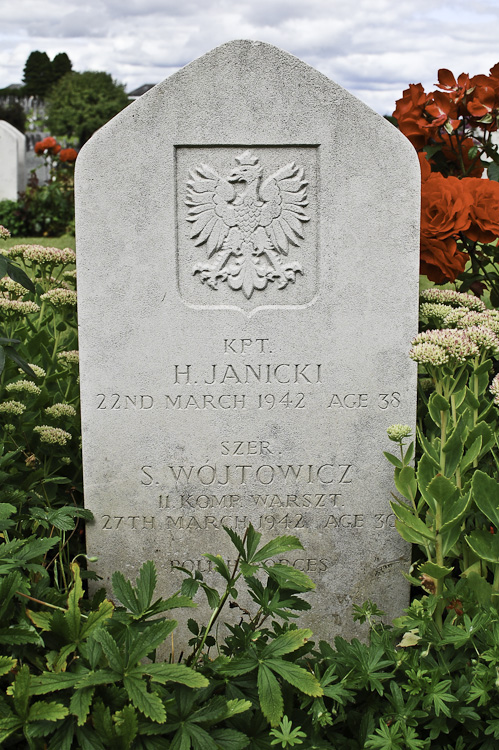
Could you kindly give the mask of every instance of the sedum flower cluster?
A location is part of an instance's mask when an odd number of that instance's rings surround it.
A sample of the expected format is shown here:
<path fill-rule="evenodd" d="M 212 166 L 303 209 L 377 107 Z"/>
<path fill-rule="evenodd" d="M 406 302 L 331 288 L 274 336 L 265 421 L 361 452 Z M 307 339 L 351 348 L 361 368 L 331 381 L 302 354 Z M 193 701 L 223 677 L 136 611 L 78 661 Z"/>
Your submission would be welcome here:
<path fill-rule="evenodd" d="M 401 424 L 394 424 L 387 428 L 387 432 L 389 439 L 395 442 L 399 442 L 405 438 L 409 437 L 412 433 L 412 429 L 410 426 Z"/>
<path fill-rule="evenodd" d="M 72 350 L 68 351 L 62 351 L 57 354 L 57 357 L 61 364 L 69 365 L 72 364 L 79 364 L 79 354 L 78 350 Z"/>
<path fill-rule="evenodd" d="M 34 426 L 33 431 L 39 434 L 41 443 L 56 444 L 63 446 L 67 444 L 72 437 L 70 433 L 60 428 L 47 425 Z"/>
<path fill-rule="evenodd" d="M 75 408 L 72 405 L 64 403 L 57 403 L 45 408 L 45 413 L 50 416 L 54 418 L 75 417 L 77 413 Z"/>
<path fill-rule="evenodd" d="M 11 299 L 7 296 L 1 296 L 0 292 L 0 312 L 21 314 L 23 315 L 36 313 L 40 312 L 40 306 L 31 300 Z"/>
<path fill-rule="evenodd" d="M 49 302 L 56 307 L 75 307 L 77 302 L 77 292 L 74 290 L 57 287 L 49 290 L 41 295 L 40 299 Z"/>
<path fill-rule="evenodd" d="M 63 265 L 76 262 L 76 254 L 72 249 L 68 248 L 45 247 L 41 245 L 33 244 L 20 244 L 12 247 L 6 250 L 2 250 L 3 254 L 7 255 L 12 258 L 22 257 L 26 261 L 35 262 L 39 264 L 52 264 Z"/>
<path fill-rule="evenodd" d="M 41 388 L 31 381 L 25 380 L 20 380 L 9 383 L 5 386 L 5 390 L 9 393 L 25 393 L 33 395 L 39 395 L 41 392 Z"/>
<path fill-rule="evenodd" d="M 0 403 L 0 413 L 10 414 L 17 415 L 22 415 L 26 409 L 26 407 L 23 403 L 14 400 L 10 400 Z"/>

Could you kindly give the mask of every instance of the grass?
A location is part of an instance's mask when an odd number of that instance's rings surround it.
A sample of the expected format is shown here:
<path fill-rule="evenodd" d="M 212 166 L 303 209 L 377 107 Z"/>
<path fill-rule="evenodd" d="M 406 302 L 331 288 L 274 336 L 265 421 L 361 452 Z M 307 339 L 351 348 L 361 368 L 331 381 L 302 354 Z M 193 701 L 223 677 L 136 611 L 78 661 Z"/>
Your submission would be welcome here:
<path fill-rule="evenodd" d="M 5 241 L 2 245 L 3 248 L 9 248 L 16 245 L 23 244 L 37 244 L 46 247 L 55 247 L 61 249 L 68 247 L 75 251 L 75 237 L 70 235 L 64 235 L 59 237 L 12 237 Z"/>

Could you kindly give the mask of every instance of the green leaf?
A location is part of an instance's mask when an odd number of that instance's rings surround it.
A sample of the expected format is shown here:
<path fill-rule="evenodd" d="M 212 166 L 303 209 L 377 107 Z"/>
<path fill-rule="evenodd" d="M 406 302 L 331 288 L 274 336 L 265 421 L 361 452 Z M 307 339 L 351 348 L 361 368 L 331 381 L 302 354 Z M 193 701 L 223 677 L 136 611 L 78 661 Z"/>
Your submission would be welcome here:
<path fill-rule="evenodd" d="M 453 475 L 461 460 L 464 448 L 464 442 L 463 435 L 465 431 L 465 420 L 461 417 L 453 431 L 444 444 L 442 449 L 445 454 L 445 476 L 450 477 Z"/>
<path fill-rule="evenodd" d="M 262 566 L 269 576 L 277 582 L 281 588 L 292 590 L 296 592 L 305 592 L 315 589 L 315 583 L 304 572 L 285 564 L 277 563 L 271 566 Z"/>
<path fill-rule="evenodd" d="M 497 529 L 499 526 L 499 484 L 491 477 L 478 469 L 473 475 L 472 486 L 472 492 L 473 498 L 478 507 Z"/>
<path fill-rule="evenodd" d="M 57 721 L 64 718 L 68 713 L 68 708 L 62 704 L 54 702 L 38 701 L 31 705 L 28 716 L 28 721 Z"/>
<path fill-rule="evenodd" d="M 30 697 L 30 687 L 31 677 L 29 668 L 25 663 L 18 672 L 12 685 L 7 689 L 7 693 L 13 696 L 14 707 L 18 715 L 23 719 L 27 718 L 29 695 Z"/>
<path fill-rule="evenodd" d="M 426 490 L 434 497 L 438 504 L 443 505 L 453 501 L 459 493 L 459 491 L 455 484 L 446 477 L 440 474 L 431 481 Z"/>
<path fill-rule="evenodd" d="M 112 576 L 112 581 L 113 593 L 120 602 L 135 615 L 141 615 L 141 609 L 133 588 L 131 584 L 120 571 L 115 571 Z"/>
<path fill-rule="evenodd" d="M 23 726 L 23 721 L 16 717 L 4 717 L 0 719 L 0 747 L 5 740 L 15 732 Z"/>
<path fill-rule="evenodd" d="M 465 454 L 460 466 L 461 473 L 464 474 L 466 470 L 467 470 L 479 455 L 481 450 L 482 440 L 482 436 L 479 435 L 474 441 L 468 449 Z"/>
<path fill-rule="evenodd" d="M 125 706 L 121 711 L 118 711 L 114 714 L 113 718 L 115 725 L 116 734 L 124 739 L 129 747 L 137 736 L 138 732 L 138 721 L 136 713 L 132 706 Z"/>
<path fill-rule="evenodd" d="M 97 628 L 101 627 L 104 621 L 108 619 L 112 616 L 114 610 L 114 606 L 112 602 L 106 599 L 99 604 L 98 610 L 90 612 L 85 622 L 83 622 L 80 633 L 80 639 L 83 639 L 87 637 Z"/>
<path fill-rule="evenodd" d="M 81 675 L 77 675 L 72 673 L 67 673 L 63 672 L 57 673 L 45 672 L 40 676 L 36 677 L 32 677 L 31 681 L 30 690 L 30 695 L 41 695 L 53 692 L 54 691 L 73 688 L 81 679 Z"/>
<path fill-rule="evenodd" d="M 280 686 L 276 678 L 270 669 L 262 662 L 259 666 L 257 683 L 260 705 L 263 714 L 269 721 L 272 726 L 278 726 L 280 720 L 283 714 L 283 699 Z"/>
<path fill-rule="evenodd" d="M 227 565 L 221 556 L 222 555 L 214 555 L 206 553 L 202 555 L 215 564 L 215 569 L 226 581 L 230 581 L 231 577 L 231 574 Z"/>
<path fill-rule="evenodd" d="M 442 396 L 436 392 L 433 392 L 430 397 L 428 401 L 428 410 L 431 417 L 437 426 L 440 426 L 441 422 L 441 412 L 450 411 L 450 403 Z"/>
<path fill-rule="evenodd" d="M 0 676 L 7 674 L 9 672 L 16 667 L 17 663 L 17 659 L 7 656 L 0 656 Z"/>
<path fill-rule="evenodd" d="M 391 501 L 390 504 L 394 513 L 401 522 L 423 537 L 430 540 L 434 540 L 434 533 L 429 529 L 427 527 L 424 522 L 415 515 L 411 508 L 404 504 L 405 503 Z"/>
<path fill-rule="evenodd" d="M 489 180 L 498 181 L 499 183 L 499 165 L 494 162 L 489 162 L 487 168 L 487 175 Z"/>
<path fill-rule="evenodd" d="M 410 466 L 406 466 L 400 470 L 395 469 L 394 478 L 396 487 L 402 496 L 409 500 L 413 500 L 415 498 L 417 490 L 417 483 L 415 477 L 415 470 Z"/>
<path fill-rule="evenodd" d="M 177 624 L 175 620 L 162 620 L 154 622 L 150 622 L 142 633 L 133 633 L 133 641 L 129 653 L 127 664 L 127 668 L 135 666 L 140 660 L 148 655 L 164 642 L 167 637 L 175 628 Z"/>
<path fill-rule="evenodd" d="M 141 711 L 145 716 L 158 723 L 164 723 L 166 720 L 166 712 L 163 704 L 158 694 L 154 692 L 148 692 L 146 686 L 144 679 L 139 677 L 127 675 L 123 677 L 123 683 L 126 690 L 131 701 L 137 709 Z"/>
<path fill-rule="evenodd" d="M 110 665 L 111 669 L 123 675 L 124 665 L 123 660 L 116 643 L 110 634 L 103 628 L 98 628 L 91 636 L 101 645 Z"/>
<path fill-rule="evenodd" d="M 292 652 L 298 649 L 307 642 L 312 635 L 311 629 L 298 629 L 296 630 L 291 630 L 279 636 L 265 646 L 260 657 L 264 659 L 271 657 L 281 656 Z"/>
<path fill-rule="evenodd" d="M 180 683 L 192 688 L 200 688 L 209 686 L 209 681 L 205 676 L 182 664 L 176 664 L 158 663 L 156 664 L 147 664 L 142 667 L 143 671 L 150 676 L 152 681 L 164 684 L 167 682 L 173 682 Z"/>
<path fill-rule="evenodd" d="M 95 687 L 85 687 L 80 689 L 75 690 L 70 701 L 70 712 L 76 716 L 78 726 L 82 726 L 85 722 L 87 718 L 93 698 Z"/>
<path fill-rule="evenodd" d="M 388 452 L 383 451 L 383 454 L 387 460 L 391 463 L 396 467 L 402 469 L 403 465 L 402 461 L 394 455 Z"/>
<path fill-rule="evenodd" d="M 417 477 L 418 486 L 422 496 L 434 516 L 436 512 L 436 505 L 434 497 L 427 489 L 430 483 L 435 476 L 435 464 L 425 451 L 418 464 Z"/>
<path fill-rule="evenodd" d="M 236 532 L 228 527 L 223 526 L 224 531 L 228 534 L 232 542 L 233 543 L 242 559 L 244 560 L 246 559 L 246 555 L 242 539 Z"/>
<path fill-rule="evenodd" d="M 468 508 L 471 498 L 471 491 L 462 493 L 460 497 L 452 502 L 446 503 L 443 509 L 442 518 L 442 523 L 439 531 L 442 533 L 455 524 L 453 523 L 459 522 Z"/>
<path fill-rule="evenodd" d="M 426 562 L 420 565 L 418 569 L 420 574 L 425 574 L 431 577 L 439 580 L 444 578 L 449 575 L 453 572 L 453 567 L 448 567 L 440 566 L 432 562 Z"/>
<path fill-rule="evenodd" d="M 35 287 L 33 282 L 25 272 L 24 270 L 19 267 L 14 263 L 10 260 L 7 260 L 7 267 L 6 271 L 10 278 L 21 285 L 28 290 L 33 293 L 35 293 Z"/>
<path fill-rule="evenodd" d="M 249 738 L 243 733 L 233 729 L 215 728 L 211 728 L 210 733 L 211 737 L 214 741 L 217 747 L 223 750 L 242 750 L 248 746 L 249 742 Z"/>
<path fill-rule="evenodd" d="M 250 655 L 244 655 L 246 656 L 237 657 L 224 664 L 220 669 L 223 674 L 229 676 L 239 676 L 250 672 L 258 666 L 258 662 L 257 658 Z"/>
<path fill-rule="evenodd" d="M 248 562 L 255 564 L 255 563 L 264 561 L 272 557 L 297 549 L 303 550 L 304 549 L 297 537 L 291 536 L 279 536 L 269 542 L 258 550 L 251 558 Z"/>
<path fill-rule="evenodd" d="M 424 453 L 439 472 L 440 469 L 439 454 L 437 450 L 427 438 L 421 430 L 418 427 L 417 430 L 418 440 L 423 449 Z"/>
<path fill-rule="evenodd" d="M 153 561 L 149 560 L 142 565 L 136 583 L 137 598 L 140 609 L 143 613 L 150 606 L 156 585 L 157 581 L 157 577 L 155 565 Z"/>
<path fill-rule="evenodd" d="M 499 564 L 499 535 L 490 533 L 490 531 L 482 530 L 473 530 L 471 534 L 465 537 L 466 541 L 475 554 L 481 559 L 495 564 Z"/>
<path fill-rule="evenodd" d="M 252 558 L 256 551 L 262 535 L 258 531 L 257 533 L 251 523 L 246 530 L 246 553 L 243 557 L 244 561 L 250 563 L 253 561 Z"/>
<path fill-rule="evenodd" d="M 265 665 L 271 669 L 284 679 L 302 692 L 310 696 L 319 697 L 323 695 L 323 690 L 317 678 L 309 671 L 293 663 L 280 659 L 271 658 L 264 661 Z"/>
<path fill-rule="evenodd" d="M 79 606 L 79 602 L 83 596 L 83 590 L 79 567 L 77 563 L 73 562 L 70 567 L 73 575 L 73 584 L 68 597 L 68 609 L 64 616 L 68 626 L 69 636 L 73 642 L 78 641 L 80 632 L 81 614 Z"/>

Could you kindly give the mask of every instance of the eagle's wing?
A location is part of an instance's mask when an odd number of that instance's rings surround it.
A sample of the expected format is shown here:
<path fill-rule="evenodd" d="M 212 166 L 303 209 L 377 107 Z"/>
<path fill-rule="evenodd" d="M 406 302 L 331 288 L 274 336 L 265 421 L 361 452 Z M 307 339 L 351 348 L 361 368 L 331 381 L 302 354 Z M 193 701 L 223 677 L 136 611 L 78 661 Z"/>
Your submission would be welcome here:
<path fill-rule="evenodd" d="M 234 207 L 231 203 L 234 199 L 236 194 L 232 185 L 211 167 L 203 163 L 189 172 L 189 178 L 187 184 L 186 203 L 188 207 L 187 221 L 192 223 L 190 237 L 194 239 L 197 246 L 207 243 L 208 257 L 212 256 L 216 251 L 220 250 L 231 227 L 235 226 L 237 222 Z"/>
<path fill-rule="evenodd" d="M 265 203 L 262 207 L 259 224 L 265 228 L 266 232 L 275 249 L 286 256 L 289 249 L 289 243 L 296 246 L 303 237 L 303 222 L 310 221 L 303 208 L 308 205 L 306 186 L 309 184 L 304 180 L 304 169 L 291 162 L 277 171 L 263 182 L 260 189 L 260 196 Z"/>

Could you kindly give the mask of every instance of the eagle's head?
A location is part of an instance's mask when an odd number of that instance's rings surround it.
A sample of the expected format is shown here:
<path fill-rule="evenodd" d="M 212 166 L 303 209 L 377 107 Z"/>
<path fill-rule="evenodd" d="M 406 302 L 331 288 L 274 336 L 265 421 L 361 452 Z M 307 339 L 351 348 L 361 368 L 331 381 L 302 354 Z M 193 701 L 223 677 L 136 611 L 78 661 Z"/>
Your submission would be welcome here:
<path fill-rule="evenodd" d="M 257 157 L 253 156 L 249 150 L 247 150 L 234 158 L 239 165 L 235 167 L 227 178 L 229 182 L 244 182 L 248 184 L 252 183 L 257 179 L 262 176 L 263 171 L 260 165 Z"/>

